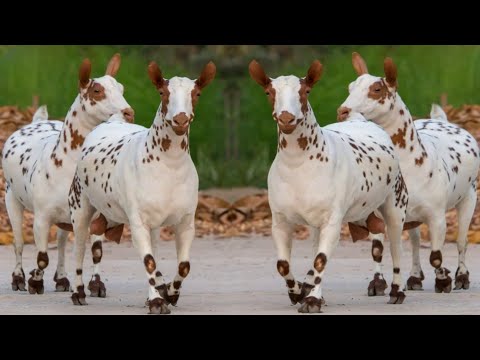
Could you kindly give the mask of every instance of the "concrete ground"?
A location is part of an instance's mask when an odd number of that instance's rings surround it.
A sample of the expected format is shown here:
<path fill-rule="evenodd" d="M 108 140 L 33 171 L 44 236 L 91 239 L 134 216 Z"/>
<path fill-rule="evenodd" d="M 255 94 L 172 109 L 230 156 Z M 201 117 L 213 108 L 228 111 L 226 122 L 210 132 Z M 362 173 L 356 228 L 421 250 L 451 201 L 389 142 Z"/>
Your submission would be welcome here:
<path fill-rule="evenodd" d="M 246 238 L 218 239 L 208 238 L 196 239 L 191 249 L 191 273 L 183 284 L 181 296 L 176 307 L 170 307 L 173 314 L 275 314 L 296 315 L 298 306 L 290 306 L 285 283 L 277 273 L 275 253 L 272 239 L 267 236 Z M 373 264 L 370 253 L 370 243 L 365 241 L 355 243 L 342 241 L 327 266 L 327 274 L 322 282 L 327 306 L 322 307 L 323 315 L 336 314 L 480 314 L 480 245 L 470 245 L 467 254 L 471 283 L 469 291 L 453 291 L 449 294 L 435 294 L 434 289 L 434 273 L 428 261 L 430 248 L 422 243 L 421 256 L 423 269 L 426 276 L 423 292 L 407 292 L 407 297 L 403 305 L 387 305 L 388 297 L 367 297 L 368 282 L 373 278 Z M 0 246 L 0 314 L 147 314 L 148 308 L 144 305 L 147 295 L 147 280 L 143 264 L 136 250 L 130 242 L 105 244 L 101 275 L 107 287 L 107 298 L 90 298 L 87 291 L 88 306 L 73 306 L 69 293 L 54 293 L 53 275 L 55 271 L 57 250 L 49 249 L 50 265 L 45 272 L 45 295 L 31 295 L 26 292 L 12 292 L 10 283 L 15 261 L 13 246 Z M 300 281 L 313 262 L 310 241 L 295 240 L 291 268 Z M 161 242 L 157 265 L 168 280 L 172 279 L 176 266 L 174 242 Z M 457 267 L 457 257 L 456 244 L 447 243 L 443 255 L 445 266 L 451 270 L 453 275 Z M 27 274 L 35 265 L 35 246 L 26 244 L 24 252 L 24 269 Z M 405 241 L 402 262 L 402 273 L 406 282 L 410 268 L 411 258 L 410 243 Z M 384 258 L 386 279 L 390 286 L 392 275 L 391 260 L 388 241 Z M 67 270 L 72 284 L 74 271 L 72 248 L 71 242 L 67 249 Z M 87 285 L 92 270 L 90 251 L 87 251 L 84 280 Z"/>

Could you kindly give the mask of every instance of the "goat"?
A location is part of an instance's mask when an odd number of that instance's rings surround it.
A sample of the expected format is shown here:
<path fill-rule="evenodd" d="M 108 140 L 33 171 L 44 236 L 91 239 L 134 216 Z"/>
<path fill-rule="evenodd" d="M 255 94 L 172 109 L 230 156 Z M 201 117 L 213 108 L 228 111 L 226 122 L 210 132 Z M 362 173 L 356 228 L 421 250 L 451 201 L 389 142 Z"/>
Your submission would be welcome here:
<path fill-rule="evenodd" d="M 194 216 L 198 200 L 198 175 L 189 153 L 189 129 L 194 117 L 194 110 L 201 92 L 214 78 L 216 69 L 212 61 L 206 65 L 198 79 L 194 80 L 183 77 L 163 78 L 161 70 L 153 61 L 148 68 L 149 77 L 161 95 L 161 102 L 152 125 L 149 129 L 137 125 L 115 122 L 113 118 L 109 123 L 100 125 L 87 136 L 71 189 L 69 201 L 75 237 L 76 278 L 72 300 L 75 305 L 86 305 L 82 273 L 85 244 L 90 223 L 90 231 L 98 234 L 109 231 L 121 233 L 124 223 L 130 223 L 133 244 L 138 249 L 147 273 L 149 287 L 148 304 L 150 313 L 161 314 L 171 313 L 168 304 L 177 305 L 182 282 L 190 271 L 189 252 L 194 236 Z M 175 229 L 177 250 L 178 270 L 173 282 L 166 284 L 152 254 L 152 240 L 159 239 L 159 226 L 173 225 Z"/>
<path fill-rule="evenodd" d="M 431 244 L 430 264 L 434 267 L 436 276 L 435 291 L 449 293 L 452 288 L 452 279 L 448 275 L 450 271 L 442 266 L 442 248 L 444 243 L 446 230 L 445 212 L 453 207 L 457 208 L 459 226 L 457 242 L 458 250 L 458 266 L 455 276 L 455 289 L 469 289 L 469 273 L 465 263 L 468 230 L 477 200 L 476 186 L 480 162 L 478 145 L 474 137 L 465 130 L 447 121 L 447 116 L 438 105 L 433 105 L 431 111 L 432 119 L 421 119 L 413 121 L 411 114 L 397 91 L 397 69 L 392 59 L 387 57 L 384 61 L 384 78 L 368 74 L 367 64 L 357 52 L 352 54 L 352 64 L 359 77 L 349 85 L 349 95 L 338 110 L 338 120 L 346 119 L 351 111 L 360 112 L 367 118 L 379 125 L 388 133 L 394 145 L 409 194 L 405 229 L 409 229 L 409 234 L 413 247 L 412 267 L 407 284 L 408 290 L 421 290 L 424 277 L 419 258 L 420 239 L 419 224 L 426 223 L 429 228 Z"/>
<path fill-rule="evenodd" d="M 322 64 L 317 60 L 313 62 L 304 78 L 293 76 L 268 77 L 259 63 L 254 60 L 249 65 L 250 75 L 264 90 L 273 109 L 273 116 L 278 128 L 278 150 L 268 175 L 268 194 L 272 215 L 272 235 L 277 251 L 277 270 L 285 280 L 288 288 L 288 294 L 292 304 L 302 303 L 298 311 L 305 313 L 320 312 L 323 301 L 321 284 L 326 265 L 339 241 L 342 222 L 360 220 L 375 212 L 386 221 L 393 261 L 393 280 L 391 288 L 389 303 L 401 304 L 405 298 L 400 270 L 401 235 L 408 196 L 400 171 L 398 159 L 394 154 L 392 141 L 380 127 L 367 121 L 360 113 L 350 114 L 350 121 L 331 125 L 321 128 L 317 122 L 308 98 L 309 93 L 322 74 Z M 296 281 L 290 269 L 293 226 L 298 223 L 311 226 L 313 230 L 314 250 L 314 261 L 303 283 Z M 377 255 L 381 257 L 383 247 Z"/>
<path fill-rule="evenodd" d="M 65 269 L 65 244 L 71 228 L 68 200 L 68 195 L 82 144 L 86 136 L 95 126 L 108 119 L 111 115 L 120 113 L 125 120 L 133 122 L 134 112 L 123 97 L 123 86 L 114 79 L 120 65 L 120 54 L 115 54 L 107 66 L 106 75 L 99 78 L 90 79 L 91 63 L 89 59 L 83 60 L 79 70 L 79 92 L 64 121 L 47 120 L 48 114 L 45 108 L 37 110 L 32 123 L 14 132 L 7 140 L 4 147 L 2 161 L 6 183 L 6 206 L 14 235 L 14 246 L 16 257 L 16 265 L 12 275 L 12 290 L 25 291 L 25 276 L 22 264 L 22 255 L 24 242 L 22 232 L 23 210 L 28 209 L 34 213 L 34 238 L 37 249 L 37 268 L 31 271 L 28 283 L 29 294 L 43 294 L 44 290 L 43 274 L 49 263 L 47 248 L 49 229 L 53 224 L 57 224 L 58 262 L 54 278 L 56 285 L 56 291 L 69 291 L 70 286 Z"/>

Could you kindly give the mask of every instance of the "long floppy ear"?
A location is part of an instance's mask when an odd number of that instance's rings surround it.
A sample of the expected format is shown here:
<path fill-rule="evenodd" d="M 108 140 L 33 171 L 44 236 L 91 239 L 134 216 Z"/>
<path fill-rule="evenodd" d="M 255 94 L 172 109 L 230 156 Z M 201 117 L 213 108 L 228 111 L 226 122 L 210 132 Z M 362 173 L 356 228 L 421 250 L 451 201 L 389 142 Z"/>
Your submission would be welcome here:
<path fill-rule="evenodd" d="M 323 65 L 317 60 L 315 60 L 311 65 L 309 69 L 305 78 L 306 85 L 312 88 L 315 84 L 320 78 L 322 74 L 323 70 Z"/>
<path fill-rule="evenodd" d="M 81 88 L 86 88 L 90 80 L 91 68 L 91 64 L 90 60 L 87 58 L 82 61 L 82 62 L 79 69 L 79 84 Z"/>
<path fill-rule="evenodd" d="M 267 76 L 263 68 L 256 60 L 252 60 L 249 65 L 249 72 L 252 79 L 256 81 L 259 85 L 265 88 L 267 86 L 271 83 L 271 79 Z"/>
<path fill-rule="evenodd" d="M 107 66 L 105 75 L 109 75 L 113 77 L 115 77 L 119 69 L 121 62 L 121 58 L 119 53 L 116 53 L 111 59 Z"/>
<path fill-rule="evenodd" d="M 359 53 L 353 51 L 352 56 L 352 64 L 358 76 L 365 75 L 363 74 L 368 74 L 368 69 L 366 63 Z"/>
<path fill-rule="evenodd" d="M 397 68 L 395 64 L 391 58 L 387 57 L 384 61 L 384 71 L 387 83 L 392 87 L 396 87 L 398 86 L 397 81 Z"/>
<path fill-rule="evenodd" d="M 208 85 L 215 77 L 216 73 L 216 68 L 215 64 L 211 61 L 204 67 L 201 74 L 199 77 L 195 82 L 197 86 L 201 89 L 202 89 Z"/>
<path fill-rule="evenodd" d="M 148 70 L 148 74 L 152 82 L 158 90 L 159 89 L 164 85 L 164 79 L 161 71 L 157 64 L 153 61 L 149 63 Z"/>

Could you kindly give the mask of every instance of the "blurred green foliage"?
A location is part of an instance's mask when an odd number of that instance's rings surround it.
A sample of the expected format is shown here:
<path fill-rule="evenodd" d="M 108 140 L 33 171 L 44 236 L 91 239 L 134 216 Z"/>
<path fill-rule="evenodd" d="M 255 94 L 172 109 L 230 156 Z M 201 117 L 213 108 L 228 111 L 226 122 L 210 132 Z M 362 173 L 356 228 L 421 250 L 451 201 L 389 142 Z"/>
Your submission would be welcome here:
<path fill-rule="evenodd" d="M 269 76 L 289 75 L 304 76 L 311 62 L 318 58 L 324 65 L 324 74 L 309 97 L 319 124 L 324 125 L 335 121 L 337 108 L 348 95 L 347 87 L 356 77 L 351 65 L 351 51 L 359 51 L 366 61 L 371 74 L 382 76 L 384 56 L 392 56 L 398 67 L 399 92 L 414 115 L 423 116 L 429 113 L 431 103 L 439 101 L 440 94 L 447 93 L 449 103 L 456 106 L 466 103 L 480 103 L 480 46 L 309 46 L 303 45 L 283 46 L 230 46 L 226 45 L 156 46 L 125 45 L 113 46 L 0 46 L 0 105 L 17 105 L 24 107 L 31 104 L 33 95 L 40 95 L 40 104 L 47 104 L 51 118 L 64 117 L 76 94 L 78 68 L 83 58 L 88 57 L 92 62 L 92 76 L 101 76 L 111 56 L 118 51 L 122 56 L 122 63 L 117 79 L 125 85 L 125 97 L 136 112 L 136 123 L 149 127 L 159 104 L 159 96 L 149 81 L 146 70 L 149 61 L 156 60 L 166 78 L 178 75 L 196 78 L 205 64 L 211 59 L 217 64 L 217 78 L 203 93 L 196 110 L 196 116 L 191 133 L 191 152 L 199 174 L 201 188 L 216 186 L 265 186 L 269 166 L 276 153 L 276 129 L 271 114 L 271 110 L 263 91 L 248 75 L 248 64 L 253 57 L 263 64 Z M 236 107 L 232 114 L 228 113 L 230 107 Z"/>

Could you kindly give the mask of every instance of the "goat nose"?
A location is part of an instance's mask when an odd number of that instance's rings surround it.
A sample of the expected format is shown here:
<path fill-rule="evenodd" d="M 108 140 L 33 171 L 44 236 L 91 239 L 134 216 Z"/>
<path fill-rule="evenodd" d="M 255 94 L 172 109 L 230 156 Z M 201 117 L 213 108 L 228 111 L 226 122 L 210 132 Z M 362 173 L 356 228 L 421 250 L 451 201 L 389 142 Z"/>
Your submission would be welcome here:
<path fill-rule="evenodd" d="M 290 124 L 291 123 L 295 120 L 295 116 L 292 114 L 286 111 L 282 111 L 282 112 L 279 117 L 278 115 L 278 120 L 284 125 Z"/>
<path fill-rule="evenodd" d="M 351 111 L 351 109 L 347 107 L 342 106 L 337 109 L 337 120 L 340 121 L 344 121 L 349 115 Z"/>
<path fill-rule="evenodd" d="M 181 112 L 173 117 L 173 122 L 178 125 L 181 126 L 185 127 L 188 123 L 189 122 L 189 118 L 186 114 L 185 112 Z"/>
<path fill-rule="evenodd" d="M 127 108 L 122 110 L 122 113 L 124 117 L 129 123 L 133 123 L 134 119 L 134 110 L 131 108 Z"/>

